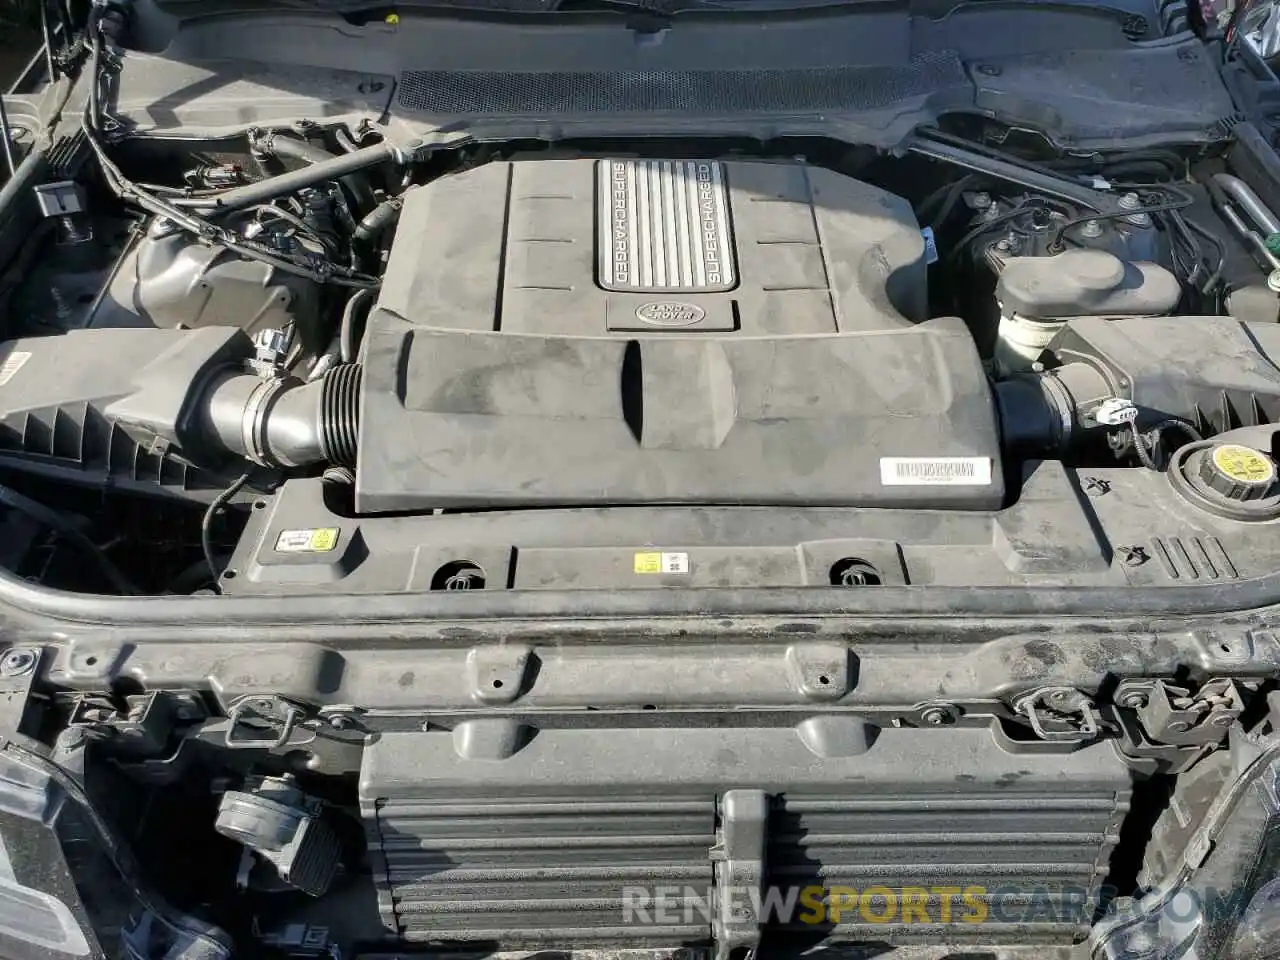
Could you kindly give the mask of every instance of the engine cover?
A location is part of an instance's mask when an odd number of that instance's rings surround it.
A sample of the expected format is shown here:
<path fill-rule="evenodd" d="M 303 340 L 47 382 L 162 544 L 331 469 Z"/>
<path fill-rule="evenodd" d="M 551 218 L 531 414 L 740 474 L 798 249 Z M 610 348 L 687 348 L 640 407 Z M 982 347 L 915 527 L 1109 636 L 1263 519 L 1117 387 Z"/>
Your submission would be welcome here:
<path fill-rule="evenodd" d="M 995 409 L 975 346 L 960 320 L 924 320 L 927 299 L 926 248 L 906 201 L 830 171 L 799 164 L 583 159 L 494 163 L 416 189 L 407 194 L 382 291 L 367 328 L 356 508 L 363 513 L 449 507 L 649 503 L 806 503 L 995 509 L 1003 499 Z"/>

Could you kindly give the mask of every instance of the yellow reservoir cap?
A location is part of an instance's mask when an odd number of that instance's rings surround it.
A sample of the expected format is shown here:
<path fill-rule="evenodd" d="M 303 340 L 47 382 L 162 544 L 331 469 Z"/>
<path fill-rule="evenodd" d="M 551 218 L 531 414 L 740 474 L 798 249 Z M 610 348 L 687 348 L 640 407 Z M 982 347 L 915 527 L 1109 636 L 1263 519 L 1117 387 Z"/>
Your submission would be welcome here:
<path fill-rule="evenodd" d="M 1219 473 L 1237 483 L 1255 487 L 1269 486 L 1275 482 L 1277 477 L 1276 466 L 1270 458 L 1256 450 L 1237 444 L 1224 444 L 1212 448 L 1211 459 L 1213 465 Z"/>

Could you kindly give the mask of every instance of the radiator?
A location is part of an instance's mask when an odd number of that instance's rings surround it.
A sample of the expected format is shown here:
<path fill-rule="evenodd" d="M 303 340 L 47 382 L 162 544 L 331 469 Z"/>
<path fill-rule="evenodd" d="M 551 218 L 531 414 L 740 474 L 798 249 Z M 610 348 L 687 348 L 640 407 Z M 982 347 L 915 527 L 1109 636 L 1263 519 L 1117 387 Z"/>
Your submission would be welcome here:
<path fill-rule="evenodd" d="M 1059 789 L 1037 797 L 991 791 L 990 784 L 976 783 L 968 794 L 944 797 L 902 793 L 876 797 L 787 794 L 775 798 L 768 828 L 767 883 L 780 889 L 821 887 L 829 904 L 820 919 L 810 910 L 811 925 L 837 938 L 926 942 L 945 936 L 950 941 L 1000 942 L 1008 938 L 1042 942 L 1063 942 L 1085 936 L 1128 802 L 1127 788 L 1105 793 L 1088 784 L 1080 791 Z M 783 927 L 803 932 L 807 925 L 803 917 Z"/>
<path fill-rule="evenodd" d="M 707 853 L 715 841 L 714 797 L 592 800 L 567 797 L 520 800 L 380 801 L 368 823 L 375 876 L 379 879 L 381 912 L 403 939 L 514 942 L 579 942 L 634 937 L 636 931 L 622 925 L 624 888 L 662 885 L 693 888 L 708 896 L 713 871 Z M 648 939 L 706 940 L 707 926 L 688 923 L 645 930 Z"/>
<path fill-rule="evenodd" d="M 388 940 L 471 948 L 694 945 L 808 934 L 835 940 L 983 944 L 1069 944 L 1082 937 L 1128 805 L 1128 771 L 1106 744 L 1061 755 L 1011 754 L 999 749 L 985 729 L 885 730 L 852 756 L 817 756 L 791 728 L 542 730 L 532 737 L 498 737 L 506 746 L 477 755 L 466 746 L 475 739 L 448 732 L 388 734 L 366 749 L 360 791 L 373 876 Z M 743 910 L 719 925 L 717 910 Z"/>

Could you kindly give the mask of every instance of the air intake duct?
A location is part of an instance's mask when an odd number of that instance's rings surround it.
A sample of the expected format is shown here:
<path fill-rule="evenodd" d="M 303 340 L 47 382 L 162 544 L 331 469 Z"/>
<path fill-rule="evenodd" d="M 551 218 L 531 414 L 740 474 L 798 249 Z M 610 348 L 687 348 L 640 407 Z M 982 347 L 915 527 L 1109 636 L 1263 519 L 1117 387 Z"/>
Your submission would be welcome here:
<path fill-rule="evenodd" d="M 267 380 L 251 374 L 229 373 L 216 379 L 196 407 L 201 421 L 201 434 L 207 442 L 264 467 L 290 469 L 323 463 L 352 467 L 356 461 L 362 368 L 359 364 L 346 364 L 332 368 L 320 380 L 304 384 L 294 380 Z"/>
<path fill-rule="evenodd" d="M 1001 427 L 1001 446 L 1005 454 L 1025 458 L 1043 457 L 1054 458 L 1063 456 L 1072 445 L 1082 428 L 1081 411 L 1114 394 L 1106 379 L 1097 369 L 1083 362 L 1075 362 L 1049 372 L 1021 375 L 995 383 L 995 392 Z"/>
<path fill-rule="evenodd" d="M 1152 317 L 1078 317 L 1068 321 L 1049 349 L 1059 365 L 1048 371 L 1020 375 L 994 384 L 1002 431 L 1001 448 L 1006 455 L 1028 459 L 1060 456 L 1115 430 L 1114 411 L 1104 407 L 1108 400 L 1125 400 L 1135 411 L 1138 430 L 1150 431 L 1172 420 L 1191 427 L 1207 437 L 1242 427 L 1280 423 L 1280 324 L 1246 324 L 1229 317 Z M 1182 429 L 1176 434 L 1184 440 L 1193 435 Z"/>
<path fill-rule="evenodd" d="M 244 472 L 237 459 L 278 471 L 326 466 L 353 467 L 357 458 L 363 367 L 357 363 L 332 366 L 322 378 L 305 383 L 294 377 L 262 376 L 252 369 L 255 343 L 240 329 L 212 326 L 194 330 L 111 328 L 74 331 L 58 337 L 35 337 L 0 342 L 0 467 L 70 483 L 206 502 L 226 488 L 229 476 Z"/>

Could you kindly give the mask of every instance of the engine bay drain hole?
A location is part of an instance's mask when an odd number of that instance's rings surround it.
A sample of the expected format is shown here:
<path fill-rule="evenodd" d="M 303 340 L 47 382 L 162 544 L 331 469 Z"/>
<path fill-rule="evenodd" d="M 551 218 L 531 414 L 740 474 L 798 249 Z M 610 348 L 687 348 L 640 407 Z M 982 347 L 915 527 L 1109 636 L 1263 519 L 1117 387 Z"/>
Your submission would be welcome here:
<path fill-rule="evenodd" d="M 875 586 L 882 584 L 882 578 L 879 571 L 873 564 L 859 558 L 843 558 L 834 563 L 830 569 L 830 582 L 833 586 L 852 587 Z"/>
<path fill-rule="evenodd" d="M 460 591 L 485 589 L 485 571 L 478 565 L 468 560 L 458 560 L 446 563 L 437 569 L 431 580 L 431 591 Z"/>

